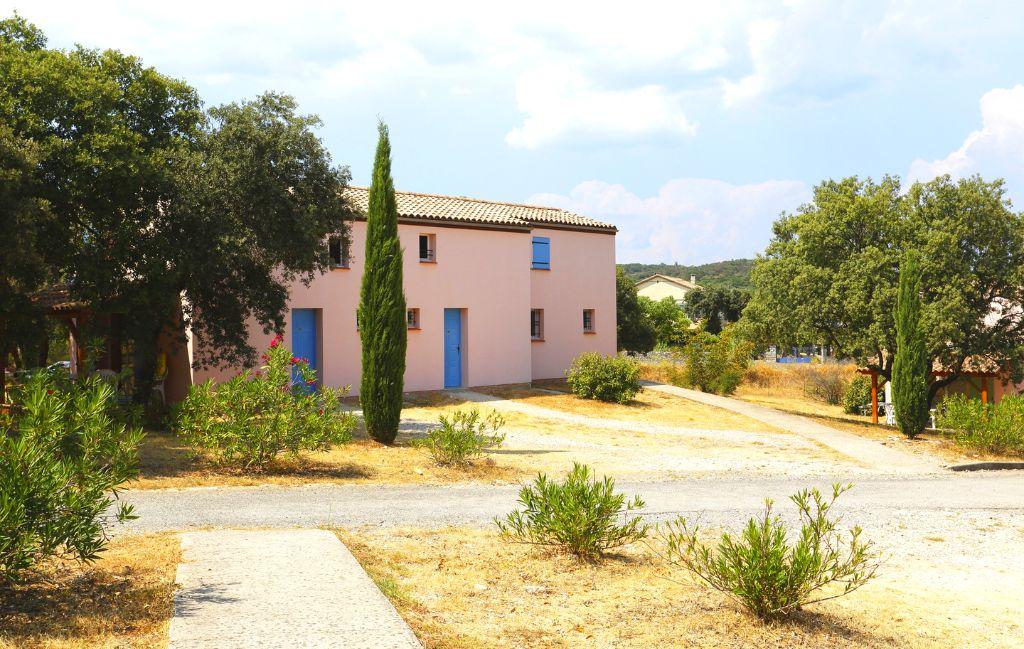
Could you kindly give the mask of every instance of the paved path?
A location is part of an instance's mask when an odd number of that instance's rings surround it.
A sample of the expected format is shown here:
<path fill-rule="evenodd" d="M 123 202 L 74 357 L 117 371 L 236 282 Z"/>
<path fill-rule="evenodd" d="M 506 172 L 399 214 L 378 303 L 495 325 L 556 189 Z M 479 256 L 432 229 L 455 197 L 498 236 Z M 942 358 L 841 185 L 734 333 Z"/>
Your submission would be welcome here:
<path fill-rule="evenodd" d="M 502 516 L 515 507 L 518 487 L 471 484 L 439 486 L 417 485 L 337 485 L 321 484 L 296 487 L 247 487 L 128 491 L 123 494 L 126 501 L 134 505 L 139 518 L 113 530 L 117 534 L 210 527 L 269 528 L 337 526 L 402 526 L 489 525 L 495 516 Z M 958 511 L 1024 511 L 1024 476 L 1011 472 L 948 473 L 940 476 L 855 478 L 855 487 L 839 501 L 850 522 L 866 525 L 916 512 L 941 514 Z M 617 489 L 628 494 L 640 494 L 648 504 L 644 513 L 652 520 L 672 519 L 679 515 L 698 515 L 709 523 L 732 525 L 761 510 L 765 496 L 780 502 L 780 511 L 793 509 L 785 501 L 790 494 L 810 485 L 826 489 L 832 481 L 845 481 L 845 476 L 810 479 L 776 478 L 731 474 L 726 478 L 649 482 L 618 482 Z"/>
<path fill-rule="evenodd" d="M 170 649 L 237 649 L 262 647 L 309 647 L 405 649 L 422 647 L 413 633 L 335 534 L 322 530 L 255 531 L 217 530 L 182 534 L 183 562 L 178 566 L 174 613 L 170 626 Z"/>
<path fill-rule="evenodd" d="M 643 382 L 645 388 L 681 397 L 734 412 L 825 445 L 843 454 L 880 471 L 915 474 L 939 471 L 939 466 L 907 452 L 889 447 L 875 441 L 821 424 L 808 418 L 731 398 L 678 387 L 650 382 Z"/>

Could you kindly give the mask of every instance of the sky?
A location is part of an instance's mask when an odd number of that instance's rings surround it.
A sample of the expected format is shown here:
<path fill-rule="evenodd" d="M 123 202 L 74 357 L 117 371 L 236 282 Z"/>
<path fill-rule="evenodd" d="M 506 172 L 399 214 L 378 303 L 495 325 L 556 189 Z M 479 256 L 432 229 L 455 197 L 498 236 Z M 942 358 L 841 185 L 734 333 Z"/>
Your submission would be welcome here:
<path fill-rule="evenodd" d="M 793 1 L 544 2 L 395 2 L 391 0 L 199 2 L 0 0 L 2 15 L 16 11 L 45 30 L 53 47 L 115 48 L 141 57 L 145 63 L 195 86 L 209 106 L 241 100 L 272 90 L 295 95 L 303 112 L 319 114 L 324 123 L 319 132 L 337 164 L 349 165 L 355 185 L 369 182 L 378 118 L 390 125 L 397 189 L 557 206 L 616 224 L 618 261 L 695 264 L 754 255 L 768 244 L 774 219 L 808 201 L 812 186 L 828 177 L 898 175 L 906 181 L 931 179 L 937 175 L 1003 177 L 1016 204 L 1024 206 L 1024 2 L 925 0 Z"/>

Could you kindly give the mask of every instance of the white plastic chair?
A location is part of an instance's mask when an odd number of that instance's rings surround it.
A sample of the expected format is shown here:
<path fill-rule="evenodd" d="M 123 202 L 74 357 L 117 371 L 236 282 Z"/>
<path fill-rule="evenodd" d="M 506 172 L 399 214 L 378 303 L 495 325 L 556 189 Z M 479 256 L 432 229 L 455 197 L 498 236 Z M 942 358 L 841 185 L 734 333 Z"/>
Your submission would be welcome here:
<path fill-rule="evenodd" d="M 895 408 L 893 403 L 883 403 L 882 406 L 884 410 L 886 424 L 890 426 L 894 426 L 896 422 L 895 419 Z"/>

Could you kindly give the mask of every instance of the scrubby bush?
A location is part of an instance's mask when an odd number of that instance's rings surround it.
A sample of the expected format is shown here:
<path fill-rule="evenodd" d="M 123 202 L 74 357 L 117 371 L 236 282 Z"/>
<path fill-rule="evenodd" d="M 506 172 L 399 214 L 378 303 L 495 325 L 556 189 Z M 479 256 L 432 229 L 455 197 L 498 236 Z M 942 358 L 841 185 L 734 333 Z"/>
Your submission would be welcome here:
<path fill-rule="evenodd" d="M 604 356 L 595 352 L 588 352 L 577 357 L 565 374 L 569 386 L 573 393 L 582 398 L 625 404 L 632 400 L 635 395 L 642 390 L 639 382 L 640 372 L 640 363 L 625 356 Z"/>
<path fill-rule="evenodd" d="M 832 405 L 840 404 L 847 387 L 848 380 L 842 368 L 833 364 L 827 364 L 805 371 L 803 388 L 806 397 Z"/>
<path fill-rule="evenodd" d="M 769 388 L 775 386 L 780 380 L 780 375 L 781 371 L 777 368 L 764 362 L 753 362 L 747 369 L 743 378 L 744 383 L 760 388 Z"/>
<path fill-rule="evenodd" d="M 831 498 L 823 497 L 817 489 L 805 490 L 790 497 L 799 510 L 801 526 L 798 538 L 791 545 L 789 526 L 777 515 L 773 514 L 772 501 L 767 499 L 763 516 L 749 520 L 739 540 L 724 532 L 714 550 L 699 540 L 697 526 L 691 527 L 683 517 L 668 525 L 665 535 L 669 560 L 683 567 L 703 582 L 735 599 L 761 619 L 775 619 L 784 617 L 809 604 L 845 595 L 864 585 L 875 575 L 880 560 L 873 543 L 861 539 L 861 529 L 857 526 L 845 533 L 839 529 L 840 517 L 832 515 L 831 510 L 838 497 L 852 486 L 835 484 Z"/>
<path fill-rule="evenodd" d="M 176 429 L 197 454 L 204 453 L 218 464 L 263 470 L 283 452 L 296 455 L 301 451 L 328 450 L 331 446 L 349 441 L 356 424 L 354 415 L 340 411 L 339 404 L 345 390 L 316 386 L 316 374 L 304 359 L 294 357 L 282 344 L 280 336 L 275 338 L 264 358 L 266 364 L 256 371 L 247 371 L 219 385 L 208 382 L 191 388 L 185 400 L 177 406 L 175 414 Z"/>
<path fill-rule="evenodd" d="M 863 375 L 857 375 L 852 379 L 843 396 L 842 404 L 845 412 L 849 414 L 862 414 L 871 405 L 871 380 L 869 376 Z"/>
<path fill-rule="evenodd" d="M 717 336 L 702 330 L 693 334 L 683 351 L 685 362 L 685 371 L 681 377 L 681 384 L 696 388 L 702 391 L 728 395 L 733 393 L 739 386 L 750 364 L 753 347 L 751 343 L 736 337 L 734 327 L 728 326 Z"/>
<path fill-rule="evenodd" d="M 73 558 L 82 561 L 92 561 L 105 549 L 107 525 L 133 518 L 131 507 L 123 503 L 113 509 L 121 485 L 137 475 L 137 450 L 143 435 L 141 430 L 115 422 L 117 406 L 111 386 L 93 377 L 78 383 L 63 381 L 46 372 L 38 372 L 14 392 L 12 412 L 0 421 L 0 584 L 18 581 L 34 564 L 47 557 Z"/>
<path fill-rule="evenodd" d="M 425 438 L 417 441 L 416 445 L 427 450 L 438 465 L 466 465 L 489 449 L 500 446 L 504 441 L 504 435 L 498 432 L 504 426 L 505 420 L 500 414 L 493 412 L 484 418 L 476 408 L 468 410 L 457 410 L 449 417 L 445 415 L 440 416 L 440 425 L 430 430 Z"/>
<path fill-rule="evenodd" d="M 598 482 L 588 466 L 574 462 L 572 470 L 562 482 L 552 482 L 544 474 L 538 475 L 533 484 L 524 486 L 519 493 L 519 502 L 524 509 L 511 512 L 504 520 L 496 519 L 496 524 L 504 537 L 515 542 L 547 546 L 564 550 L 581 558 L 596 559 L 609 550 L 641 540 L 647 536 L 649 528 L 639 516 L 629 516 L 633 512 L 646 506 L 638 496 L 627 502 L 624 495 L 615 493 L 613 479 L 607 476 Z"/>
<path fill-rule="evenodd" d="M 984 404 L 979 400 L 969 398 L 964 395 L 953 395 L 944 399 L 937 410 L 936 421 L 937 427 L 951 432 L 959 444 L 982 451 L 1001 454 L 1010 454 L 1024 456 L 1024 397 L 1017 395 L 1005 395 L 996 405 Z"/>

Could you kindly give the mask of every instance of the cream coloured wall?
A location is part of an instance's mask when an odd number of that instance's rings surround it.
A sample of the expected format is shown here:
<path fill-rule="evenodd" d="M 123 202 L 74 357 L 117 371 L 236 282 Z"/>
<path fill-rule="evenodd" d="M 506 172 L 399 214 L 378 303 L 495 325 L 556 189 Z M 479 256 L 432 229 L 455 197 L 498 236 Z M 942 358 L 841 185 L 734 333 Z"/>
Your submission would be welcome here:
<path fill-rule="evenodd" d="M 682 302 L 687 294 L 688 290 L 676 284 L 658 279 L 654 279 L 638 287 L 637 293 L 654 301 L 659 301 L 666 297 L 670 297 L 678 302 Z"/>
<path fill-rule="evenodd" d="M 616 354 L 615 251 L 615 237 L 611 234 L 535 228 L 530 235 L 550 237 L 550 270 L 531 270 L 531 308 L 544 309 L 544 341 L 531 341 L 533 379 L 561 378 L 575 356 L 587 351 L 596 351 L 608 355 Z M 595 309 L 595 334 L 583 333 L 583 309 Z M 524 331 L 529 334 L 528 313 L 521 318 Z"/>

